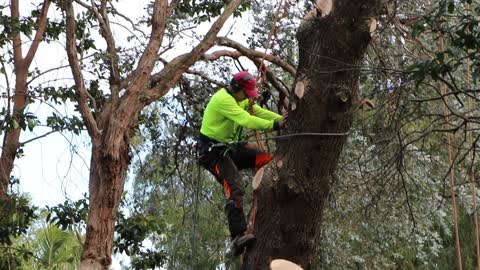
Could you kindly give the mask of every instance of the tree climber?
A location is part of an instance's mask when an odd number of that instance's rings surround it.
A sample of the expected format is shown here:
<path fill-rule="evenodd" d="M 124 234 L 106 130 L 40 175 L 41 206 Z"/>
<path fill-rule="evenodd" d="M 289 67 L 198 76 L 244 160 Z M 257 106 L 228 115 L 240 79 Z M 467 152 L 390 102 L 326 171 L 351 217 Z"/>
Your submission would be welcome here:
<path fill-rule="evenodd" d="M 279 130 L 284 127 L 287 114 L 283 116 L 262 108 L 257 105 L 253 105 L 253 115 L 247 112 L 249 105 L 249 99 L 258 97 L 255 78 L 245 70 L 234 75 L 228 87 L 222 88 L 212 96 L 204 112 L 199 138 L 200 154 L 200 164 L 214 175 L 218 182 L 223 186 L 226 197 L 225 212 L 228 222 L 232 245 L 233 256 L 238 256 L 243 253 L 244 249 L 255 240 L 255 236 L 251 234 L 245 234 L 247 224 L 243 206 L 244 185 L 238 170 L 250 168 L 260 169 L 272 159 L 272 155 L 244 143 L 240 143 L 243 128 L 258 130 Z M 230 142 L 240 142 L 235 144 Z"/>

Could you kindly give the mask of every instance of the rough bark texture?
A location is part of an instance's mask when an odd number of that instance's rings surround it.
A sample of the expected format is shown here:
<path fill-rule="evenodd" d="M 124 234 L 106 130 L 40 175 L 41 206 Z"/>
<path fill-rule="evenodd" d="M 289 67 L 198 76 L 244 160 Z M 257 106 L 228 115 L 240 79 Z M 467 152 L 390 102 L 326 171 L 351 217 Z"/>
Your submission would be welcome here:
<path fill-rule="evenodd" d="M 87 224 L 86 239 L 79 269 L 88 270 L 109 269 L 111 262 L 113 232 L 117 213 L 123 190 L 127 170 L 130 163 L 129 148 L 129 136 L 123 136 L 122 146 L 118 158 L 112 159 L 110 155 L 105 155 L 104 148 L 104 143 L 113 143 L 102 140 L 103 143 L 95 143 L 92 147 L 92 155 L 90 167 L 90 183 L 89 190 L 90 200 L 88 220 Z"/>
<path fill-rule="evenodd" d="M 321 229 L 323 210 L 328 195 L 336 177 L 335 173 L 339 157 L 347 136 L 301 136 L 277 142 L 276 161 L 267 167 L 258 195 L 258 209 L 255 227 L 256 243 L 247 251 L 243 269 L 269 269 L 269 262 L 274 259 L 285 259 L 300 265 L 305 269 L 310 269 L 316 255 Z M 359 76 L 361 61 L 371 38 L 369 31 L 369 18 L 376 16 L 380 0 L 333 0 L 333 8 L 330 14 L 325 16 L 316 11 L 309 13 L 298 30 L 297 35 L 300 51 L 296 83 L 303 83 L 302 97 L 294 95 L 291 99 L 287 134 L 307 132 L 324 133 L 344 133 L 349 131 L 358 101 Z"/>
<path fill-rule="evenodd" d="M 153 7 L 152 29 L 151 38 L 135 72 L 135 76 L 126 89 L 127 94 L 120 99 L 119 94 L 119 77 L 117 63 L 118 56 L 114 49 L 114 43 L 104 5 L 99 11 L 95 7 L 91 7 L 101 25 L 103 36 L 107 41 L 110 57 L 110 85 L 112 96 L 99 114 L 94 115 L 87 105 L 87 92 L 78 58 L 75 44 L 76 43 L 74 13 L 72 1 L 65 1 L 65 11 L 67 19 L 67 52 L 75 83 L 75 90 L 79 100 L 78 106 L 92 141 L 92 152 L 90 168 L 89 191 L 89 210 L 84 247 L 79 268 L 81 270 L 110 269 L 115 220 L 123 191 L 126 174 L 131 158 L 129 153 L 130 139 L 137 122 L 139 110 L 138 99 L 140 89 L 144 88 L 156 60 L 155 56 L 159 50 L 165 28 L 168 4 L 166 0 L 156 0 Z"/>

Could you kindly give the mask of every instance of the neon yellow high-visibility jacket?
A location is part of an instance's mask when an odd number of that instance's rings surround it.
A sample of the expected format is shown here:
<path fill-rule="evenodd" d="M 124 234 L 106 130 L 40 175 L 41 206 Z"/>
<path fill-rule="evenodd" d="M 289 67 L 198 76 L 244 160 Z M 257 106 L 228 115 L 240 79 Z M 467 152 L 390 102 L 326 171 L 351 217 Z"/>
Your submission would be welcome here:
<path fill-rule="evenodd" d="M 220 142 L 225 142 L 236 141 L 239 139 L 237 134 L 236 134 L 240 127 L 243 127 L 255 130 L 273 130 L 274 125 L 274 121 L 279 120 L 283 117 L 278 114 L 262 108 L 257 105 L 253 105 L 254 116 L 247 112 L 248 108 L 249 100 L 247 99 L 238 103 L 233 96 L 224 88 L 222 88 L 212 96 L 206 108 L 204 113 L 200 132 L 204 135 Z"/>

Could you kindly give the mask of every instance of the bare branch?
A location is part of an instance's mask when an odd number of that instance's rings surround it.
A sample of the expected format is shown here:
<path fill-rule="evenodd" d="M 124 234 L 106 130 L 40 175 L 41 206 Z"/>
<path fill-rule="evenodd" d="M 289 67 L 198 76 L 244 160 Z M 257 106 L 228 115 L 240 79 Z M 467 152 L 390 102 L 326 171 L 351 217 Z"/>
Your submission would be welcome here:
<path fill-rule="evenodd" d="M 10 88 L 10 83 L 9 78 L 6 72 L 4 72 L 4 74 L 6 85 L 6 90 L 8 96 L 10 92 L 11 86 Z M 4 70 L 6 71 L 5 63 L 2 57 L 0 57 L 0 63 L 3 69 Z M 8 97 L 8 99 L 10 99 L 9 95 Z"/>
<path fill-rule="evenodd" d="M 132 28 L 134 30 L 141 33 L 144 36 L 142 37 L 147 37 L 147 35 L 142 30 L 138 28 L 132 20 L 128 17 L 122 14 L 115 8 L 111 2 L 110 1 L 111 10 L 112 8 L 112 13 L 119 16 L 128 22 Z M 122 27 L 123 27 L 129 31 L 129 32 L 133 34 L 132 31 L 125 26 L 122 25 Z"/>
<path fill-rule="evenodd" d="M 44 134 L 28 140 L 20 143 L 22 144 L 20 145 L 24 145 L 36 140 L 38 140 L 47 136 L 53 133 L 63 131 L 61 130 L 52 130 Z"/>
<path fill-rule="evenodd" d="M 39 73 L 36 75 L 31 77 L 31 78 L 26 84 L 28 85 L 33 81 L 38 78 L 39 78 L 48 73 L 53 71 L 58 70 L 69 67 L 69 65 L 62 65 L 64 66 L 60 66 L 49 69 Z"/>
<path fill-rule="evenodd" d="M 211 78 L 206 74 L 203 72 L 195 70 L 189 69 L 186 72 L 186 73 L 198 76 L 211 83 L 216 85 L 220 87 L 225 87 L 225 84 L 221 82 L 215 80 Z M 169 64 L 167 63 L 169 62 L 162 58 L 161 58 L 158 60 L 165 65 Z M 218 57 L 225 56 L 226 55 L 222 55 Z M 209 56 L 207 55 L 203 55 L 207 57 Z M 219 58 L 215 58 L 214 60 L 218 59 Z"/>
<path fill-rule="evenodd" d="M 212 61 L 218 60 L 219 58 L 224 57 L 230 57 L 234 59 L 238 59 L 239 57 L 243 56 L 240 52 L 236 51 L 224 50 L 219 50 L 221 51 L 217 51 L 210 54 L 206 54 L 202 55 L 201 60 Z"/>
<path fill-rule="evenodd" d="M 139 92 L 147 82 L 153 68 L 155 61 L 158 59 L 157 54 L 162 43 L 163 38 L 166 26 L 166 11 L 168 3 L 166 0 L 156 0 L 154 6 L 153 16 L 152 21 L 152 31 L 150 39 L 148 44 L 142 56 L 136 69 L 130 77 L 133 79 L 128 83 L 127 89 L 129 92 L 131 97 L 136 99 L 135 94 Z"/>
<path fill-rule="evenodd" d="M 259 58 L 263 58 L 268 61 L 277 65 L 294 76 L 296 75 L 296 69 L 288 63 L 283 60 L 279 57 L 267 54 L 251 49 L 245 47 L 239 43 L 225 37 L 217 37 L 217 44 L 221 46 L 225 46 L 233 48 L 237 50 L 244 55 L 250 58 L 254 57 Z"/>
<path fill-rule="evenodd" d="M 45 31 L 47 19 L 48 9 L 49 9 L 50 1 L 48 0 L 44 0 L 44 1 L 41 12 L 36 33 L 34 39 L 24 60 L 25 62 L 25 66 L 28 68 L 30 65 L 36 52 L 41 41 L 42 41 L 43 35 Z"/>
<path fill-rule="evenodd" d="M 152 76 L 152 88 L 148 90 L 146 94 L 148 98 L 144 105 L 150 103 L 164 95 L 169 91 L 169 89 L 175 85 L 183 73 L 192 65 L 201 58 L 204 53 L 214 45 L 216 36 L 226 21 L 230 16 L 238 7 L 242 1 L 240 0 L 231 0 L 221 15 L 214 23 L 201 42 L 189 53 L 179 56 L 174 59 L 167 65 L 166 65 L 162 71 Z"/>
<path fill-rule="evenodd" d="M 75 29 L 76 25 L 75 23 L 74 12 L 72 4 L 72 0 L 65 0 L 66 24 L 66 45 L 68 58 L 69 62 L 75 82 L 75 91 L 78 98 L 78 108 L 85 122 L 88 131 L 93 140 L 100 136 L 100 131 L 94 118 L 92 113 L 88 107 L 87 102 L 88 95 L 86 89 L 85 84 L 79 63 L 78 54 L 76 47 L 76 38 Z"/>
<path fill-rule="evenodd" d="M 118 134 L 128 131 L 135 123 L 136 115 L 143 107 L 138 107 L 140 90 L 144 88 L 153 69 L 155 63 L 158 59 L 157 54 L 162 42 L 163 37 L 166 25 L 166 12 L 168 4 L 168 0 L 156 0 L 153 7 L 152 24 L 152 29 L 149 42 L 141 58 L 135 71 L 129 75 L 131 79 L 126 85 L 126 93 L 121 99 L 118 107 L 111 102 L 106 102 L 99 118 L 99 122 L 103 128 L 104 123 L 108 131 L 105 135 L 104 140 L 111 142 L 102 150 L 114 159 L 119 158 L 124 137 Z M 117 117 L 112 117 L 113 113 Z"/>
<path fill-rule="evenodd" d="M 96 17 L 99 23 L 101 29 L 100 33 L 105 40 L 107 44 L 107 51 L 109 56 L 110 62 L 110 83 L 111 97 L 113 104 L 117 104 L 119 96 L 121 80 L 120 75 L 118 64 L 118 55 L 116 49 L 115 42 L 110 26 L 106 9 L 106 1 L 102 0 L 101 4 L 101 8 L 102 9 L 98 10 L 93 0 L 91 0 L 92 6 L 92 10 Z"/>
<path fill-rule="evenodd" d="M 220 87 L 225 87 L 225 84 L 221 82 L 215 80 L 211 78 L 206 74 L 203 72 L 190 69 L 186 71 L 186 73 L 198 76 L 207 81 Z"/>
<path fill-rule="evenodd" d="M 13 39 L 13 44 L 14 62 L 17 69 L 21 67 L 23 62 L 21 43 L 21 39 L 20 32 L 18 29 L 13 32 L 12 41 Z M 11 5 L 11 14 L 12 20 L 19 20 L 19 0 L 12 0 Z"/>
<path fill-rule="evenodd" d="M 90 6 L 83 2 L 79 0 L 74 0 L 74 2 L 75 2 L 81 6 L 87 9 L 88 10 L 93 11 L 91 6 Z"/>

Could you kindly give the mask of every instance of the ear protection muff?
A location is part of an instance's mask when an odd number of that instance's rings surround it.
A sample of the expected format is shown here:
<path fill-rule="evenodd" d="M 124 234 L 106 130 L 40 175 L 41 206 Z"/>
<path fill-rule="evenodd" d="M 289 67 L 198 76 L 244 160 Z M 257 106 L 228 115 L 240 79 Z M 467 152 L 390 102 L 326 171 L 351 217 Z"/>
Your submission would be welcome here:
<path fill-rule="evenodd" d="M 232 79 L 230 83 L 230 84 L 232 88 L 232 92 L 239 92 L 239 91 L 243 90 L 243 88 L 236 80 Z M 245 82 L 253 78 L 254 78 L 254 76 L 250 74 L 249 74 L 240 79 L 243 82 Z"/>

